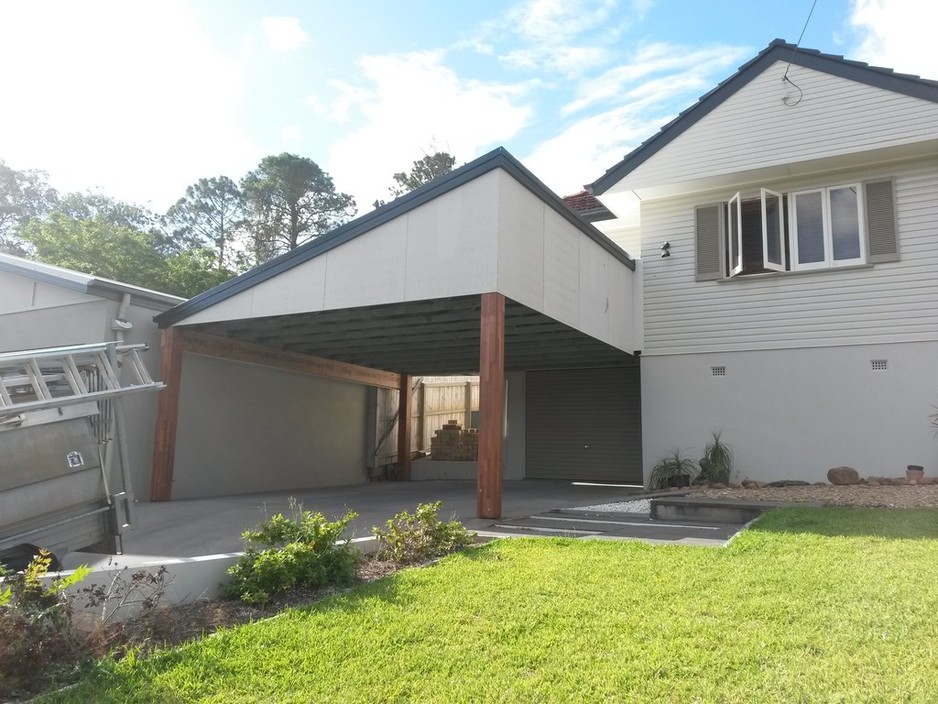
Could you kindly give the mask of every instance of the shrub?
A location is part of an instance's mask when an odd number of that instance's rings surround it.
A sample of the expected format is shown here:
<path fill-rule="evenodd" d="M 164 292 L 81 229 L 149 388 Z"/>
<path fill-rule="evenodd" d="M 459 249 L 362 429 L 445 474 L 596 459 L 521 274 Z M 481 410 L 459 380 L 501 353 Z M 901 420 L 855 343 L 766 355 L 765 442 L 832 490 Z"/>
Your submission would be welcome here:
<path fill-rule="evenodd" d="M 77 639 L 72 631 L 70 598 L 66 593 L 67 588 L 84 579 L 90 570 L 83 566 L 74 571 L 72 575 L 57 579 L 47 586 L 43 583 L 53 559 L 49 551 L 41 550 L 23 571 L 11 574 L 0 567 L 0 575 L 5 579 L 0 591 L 0 698 L 21 690 L 33 688 L 38 680 L 54 679 L 59 671 L 67 669 L 82 657 Z"/>
<path fill-rule="evenodd" d="M 700 477 L 708 481 L 724 483 L 728 482 L 731 478 L 735 456 L 733 448 L 722 441 L 720 432 L 711 432 L 712 439 L 706 444 L 703 457 L 699 462 L 701 470 Z"/>
<path fill-rule="evenodd" d="M 314 588 L 330 584 L 343 584 L 352 581 L 358 560 L 358 553 L 348 542 L 339 540 L 347 526 L 358 515 L 351 511 L 338 520 L 330 521 L 321 513 L 302 510 L 301 505 L 291 498 L 291 518 L 278 514 L 242 534 L 245 544 L 245 554 L 227 571 L 231 578 L 224 591 L 229 598 L 237 598 L 247 603 L 264 603 L 276 595 L 297 588 Z"/>
<path fill-rule="evenodd" d="M 386 523 L 386 529 L 372 528 L 379 545 L 378 557 L 404 564 L 416 563 L 444 555 L 469 545 L 474 541 L 476 534 L 468 530 L 457 519 L 446 522 L 440 521 L 437 515 L 442 505 L 440 501 L 428 504 L 419 504 L 414 513 L 402 512 Z"/>
<path fill-rule="evenodd" d="M 651 489 L 662 489 L 670 487 L 682 487 L 689 486 L 692 479 L 696 477 L 699 471 L 697 465 L 690 459 L 682 456 L 680 450 L 675 450 L 669 455 L 663 458 L 653 467 L 649 482 Z"/>

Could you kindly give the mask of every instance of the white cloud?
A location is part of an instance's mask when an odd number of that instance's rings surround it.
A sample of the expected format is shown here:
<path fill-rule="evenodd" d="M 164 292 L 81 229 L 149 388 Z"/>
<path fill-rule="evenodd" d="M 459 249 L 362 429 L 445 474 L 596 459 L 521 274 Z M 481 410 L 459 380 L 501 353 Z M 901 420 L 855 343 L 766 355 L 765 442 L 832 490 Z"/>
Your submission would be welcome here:
<path fill-rule="evenodd" d="M 460 43 L 459 47 L 484 47 L 487 54 L 510 36 L 511 48 L 499 56 L 500 62 L 510 68 L 532 72 L 539 71 L 561 74 L 568 78 L 574 78 L 609 61 L 614 53 L 611 49 L 627 28 L 640 18 L 649 0 L 633 0 L 632 5 L 638 8 L 635 12 L 616 14 L 617 0 L 526 0 L 509 10 L 497 20 L 484 23 L 479 29 L 479 36 Z"/>
<path fill-rule="evenodd" d="M 750 54 L 750 49 L 743 47 L 719 46 L 699 49 L 682 47 L 664 43 L 654 43 L 643 47 L 627 62 L 579 84 L 575 99 L 563 108 L 563 114 L 568 115 L 610 100 L 621 100 L 626 91 L 637 91 L 639 81 L 646 81 L 643 93 L 658 92 L 656 86 L 661 85 L 661 79 L 650 79 L 657 74 L 671 73 L 664 82 L 666 88 L 674 88 L 673 80 L 679 77 L 684 91 L 690 89 L 704 91 L 715 85 L 714 77 L 721 71 L 729 75 L 740 61 Z M 664 99 L 668 95 L 664 94 L 657 97 Z"/>
<path fill-rule="evenodd" d="M 673 117 L 673 113 L 659 112 L 644 114 L 633 106 L 625 105 L 580 120 L 555 137 L 542 143 L 528 156 L 523 159 L 524 163 L 558 195 L 563 196 L 580 191 L 585 183 L 592 182 L 639 144 L 653 135 Z"/>
<path fill-rule="evenodd" d="M 848 58 L 864 61 L 873 65 L 892 68 L 896 71 L 917 74 L 925 78 L 938 79 L 938 54 L 935 50 L 934 39 L 935 28 L 938 23 L 938 4 L 930 0 L 854 0 L 850 14 L 850 24 L 859 32 L 859 43 Z"/>
<path fill-rule="evenodd" d="M 360 63 L 365 82 L 356 84 L 340 83 L 335 85 L 341 92 L 336 100 L 337 112 L 351 116 L 361 126 L 348 132 L 332 145 L 326 170 L 333 176 L 338 189 L 355 195 L 361 212 L 366 211 L 373 200 L 387 198 L 392 174 L 407 168 L 420 157 L 431 142 L 445 145 L 461 164 L 513 137 L 531 119 L 531 109 L 519 103 L 531 86 L 498 84 L 463 80 L 444 64 L 442 51 L 430 51 L 406 54 L 364 57 Z M 320 98 L 314 102 L 328 112 Z"/>
<path fill-rule="evenodd" d="M 3 91 L 8 102 L 0 113 L 0 157 L 16 168 L 41 168 L 50 172 L 50 181 L 62 191 L 99 187 L 114 197 L 151 203 L 160 211 L 179 198 L 185 187 L 199 178 L 221 173 L 244 173 L 257 154 L 241 131 L 236 117 L 240 113 L 242 67 L 237 59 L 220 52 L 204 33 L 192 11 L 182 3 L 169 1 L 153 6 L 119 1 L 89 3 L 0 3 L 0 65 L 17 68 L 5 73 Z"/>
<path fill-rule="evenodd" d="M 288 144 L 294 144 L 300 142 L 303 136 L 303 131 L 298 125 L 292 124 L 287 124 L 282 127 L 280 131 L 280 138 L 283 143 Z"/>
<path fill-rule="evenodd" d="M 575 99 L 560 110 L 564 116 L 588 109 L 595 111 L 601 105 L 609 106 L 571 124 L 557 136 L 538 145 L 524 162 L 559 194 L 566 195 L 580 190 L 585 183 L 596 179 L 642 142 L 650 138 L 679 112 L 693 104 L 697 98 L 730 74 L 739 62 L 751 53 L 747 48 L 722 46 L 702 49 L 681 47 L 667 44 L 653 44 L 641 48 L 630 61 L 579 85 Z"/>
<path fill-rule="evenodd" d="M 276 53 L 290 53 L 298 50 L 309 41 L 309 35 L 302 29 L 299 18 L 282 16 L 278 17 L 263 17 L 261 24 L 263 34 L 269 48 Z"/>

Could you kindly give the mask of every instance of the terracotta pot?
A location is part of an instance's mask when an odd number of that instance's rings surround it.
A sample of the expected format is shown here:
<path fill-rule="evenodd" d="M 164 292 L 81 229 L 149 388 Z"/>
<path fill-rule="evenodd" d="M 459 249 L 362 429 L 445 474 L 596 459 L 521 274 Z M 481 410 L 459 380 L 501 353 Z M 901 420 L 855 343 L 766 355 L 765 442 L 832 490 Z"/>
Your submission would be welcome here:
<path fill-rule="evenodd" d="M 912 480 L 921 480 L 924 475 L 924 467 L 917 465 L 907 465 L 906 475 L 907 479 Z"/>

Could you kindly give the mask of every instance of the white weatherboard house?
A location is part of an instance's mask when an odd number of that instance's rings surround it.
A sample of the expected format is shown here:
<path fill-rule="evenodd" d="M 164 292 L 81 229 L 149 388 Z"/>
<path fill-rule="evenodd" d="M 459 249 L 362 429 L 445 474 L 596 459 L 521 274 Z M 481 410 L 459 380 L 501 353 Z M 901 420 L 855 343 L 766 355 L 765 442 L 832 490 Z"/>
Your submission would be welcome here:
<path fill-rule="evenodd" d="M 907 464 L 921 464 L 938 473 L 938 449 L 928 418 L 938 400 L 938 83 L 794 47 L 778 40 L 597 180 L 589 190 L 619 217 L 599 225 L 613 239 L 641 257 L 643 294 L 642 391 L 643 454 L 646 474 L 659 456 L 676 447 L 701 449 L 712 429 L 738 450 L 738 469 L 750 478 L 824 480 L 828 467 L 850 464 L 863 475 L 899 476 Z"/>
<path fill-rule="evenodd" d="M 852 465 L 864 475 L 899 475 L 907 464 L 938 465 L 929 415 L 938 399 L 938 83 L 775 42 L 588 187 L 602 205 L 581 219 L 504 150 L 496 150 L 416 191 L 157 317 L 164 332 L 163 378 L 151 494 L 167 500 L 187 467 L 174 465 L 186 366 L 207 355 L 391 389 L 410 389 L 410 375 L 480 372 L 479 515 L 499 516 L 502 477 L 641 482 L 661 455 L 678 448 L 697 459 L 712 430 L 736 448 L 739 478 L 822 480 L 830 466 Z M 404 438 L 397 444 L 404 477 L 410 457 Z M 251 427 L 231 427 L 231 433 L 250 438 Z M 404 393 L 400 413 L 408 418 L 410 393 Z"/>

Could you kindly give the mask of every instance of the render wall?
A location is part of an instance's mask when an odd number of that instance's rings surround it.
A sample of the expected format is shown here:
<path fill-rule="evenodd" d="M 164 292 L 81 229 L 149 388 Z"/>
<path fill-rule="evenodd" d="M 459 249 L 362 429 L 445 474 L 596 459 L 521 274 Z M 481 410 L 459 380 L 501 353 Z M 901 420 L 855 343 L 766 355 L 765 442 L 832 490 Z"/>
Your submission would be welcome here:
<path fill-rule="evenodd" d="M 367 479 L 365 466 L 367 389 L 362 385 L 186 353 L 183 360 L 182 382 L 174 472 L 173 499 L 178 499 L 364 483 Z"/>
<path fill-rule="evenodd" d="M 642 357 L 642 415 L 645 481 L 655 461 L 675 449 L 684 450 L 695 461 L 700 457 L 711 430 L 722 431 L 722 438 L 736 449 L 737 480 L 747 478 L 762 480 L 797 479 L 826 482 L 826 470 L 839 465 L 853 466 L 862 476 L 903 476 L 907 464 L 925 465 L 927 475 L 938 475 L 938 445 L 928 419 L 938 401 L 938 342 L 911 343 Z M 887 360 L 887 371 L 873 371 L 870 360 Z M 725 376 L 712 376 L 713 366 L 725 366 Z"/>
<path fill-rule="evenodd" d="M 642 256 L 644 288 L 644 357 L 664 354 L 801 347 L 929 340 L 938 340 L 938 160 L 932 159 L 860 170 L 796 177 L 760 184 L 781 191 L 882 177 L 894 177 L 900 261 L 861 267 L 742 276 L 720 281 L 695 282 L 694 207 L 726 200 L 741 188 L 744 197 L 759 197 L 758 185 L 737 185 L 722 190 L 642 203 Z M 666 240 L 671 243 L 671 257 L 662 260 L 659 249 Z"/>

